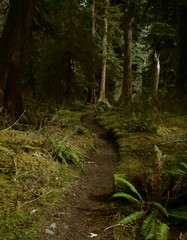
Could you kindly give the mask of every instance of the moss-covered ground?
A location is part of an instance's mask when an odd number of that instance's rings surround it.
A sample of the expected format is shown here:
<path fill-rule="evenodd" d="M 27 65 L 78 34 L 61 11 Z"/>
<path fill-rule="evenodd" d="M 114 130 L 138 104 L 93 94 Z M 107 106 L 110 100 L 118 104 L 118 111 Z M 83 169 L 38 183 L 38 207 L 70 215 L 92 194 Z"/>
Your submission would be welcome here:
<path fill-rule="evenodd" d="M 62 195 L 64 190 L 69 187 L 70 183 L 77 175 L 80 170 L 88 152 L 94 147 L 92 138 L 87 129 L 81 126 L 80 119 L 84 113 L 80 111 L 71 111 L 67 109 L 47 109 L 41 105 L 39 110 L 36 106 L 25 113 L 20 121 L 7 128 L 0 131 L 0 239 L 11 240 L 9 239 L 24 240 L 35 239 L 35 235 L 42 225 L 44 220 L 43 213 L 48 209 L 52 208 Z"/>
<path fill-rule="evenodd" d="M 73 106 L 71 110 L 67 108 L 57 108 L 46 106 L 41 104 L 34 106 L 26 111 L 18 122 L 0 131 L 0 239 L 14 240 L 34 240 L 40 230 L 45 224 L 45 211 L 51 211 L 63 195 L 65 190 L 70 186 L 71 182 L 75 179 L 82 168 L 88 152 L 94 148 L 93 140 L 88 130 L 82 126 L 80 119 L 84 115 L 88 113 L 88 108 L 84 113 L 82 106 Z M 166 164 L 179 162 L 183 164 L 187 164 L 187 115 L 180 115 L 155 111 L 145 114 L 141 112 L 125 113 L 120 110 L 111 109 L 106 111 L 100 109 L 96 114 L 97 121 L 108 131 L 108 135 L 117 143 L 119 158 L 116 175 L 122 176 L 129 180 L 145 193 L 145 182 L 152 179 L 148 177 L 154 174 L 154 165 L 156 157 L 155 147 L 156 145 L 166 161 Z M 122 227 L 114 227 L 114 239 L 117 240 L 143 239 L 138 234 L 138 224 Z M 127 214 L 133 210 L 133 206 L 127 203 L 121 207 L 118 202 L 116 206 L 113 202 L 111 206 L 115 211 L 119 212 L 114 219 L 114 224 L 123 216 L 124 212 Z M 184 225 L 183 228 L 176 229 L 172 228 L 172 236 L 168 239 L 175 240 L 179 239 L 180 233 L 184 231 Z M 115 185 L 116 191 L 124 190 L 124 186 L 119 185 Z M 185 177 L 183 188 L 186 192 L 186 173 L 182 175 Z"/>
<path fill-rule="evenodd" d="M 116 175 L 122 176 L 130 181 L 138 188 L 140 192 L 146 192 L 144 188 L 148 181 L 151 182 L 151 177 L 154 173 L 154 165 L 156 157 L 155 146 L 157 146 L 163 157 L 166 165 L 170 163 L 174 164 L 177 162 L 183 164 L 187 164 L 187 115 L 180 115 L 168 113 L 160 113 L 156 111 L 149 114 L 137 113 L 132 113 L 128 114 L 121 111 L 117 111 L 114 109 L 106 111 L 101 111 L 97 116 L 98 122 L 108 130 L 108 135 L 116 141 L 119 154 L 119 163 L 116 171 Z M 139 234 L 137 225 L 134 222 L 132 225 L 114 228 L 115 239 L 142 239 Z M 133 206 L 126 203 L 122 212 L 119 205 L 119 211 L 122 215 L 118 216 L 119 220 L 123 214 L 127 215 L 133 211 Z M 171 233 L 169 239 L 179 239 L 180 232 L 187 230 L 183 228 Z M 116 184 L 116 191 L 124 191 L 124 185 Z M 185 179 L 183 183 L 183 190 L 186 191 L 186 173 L 183 172 Z M 170 190 L 168 185 L 168 187 L 168 193 Z"/>

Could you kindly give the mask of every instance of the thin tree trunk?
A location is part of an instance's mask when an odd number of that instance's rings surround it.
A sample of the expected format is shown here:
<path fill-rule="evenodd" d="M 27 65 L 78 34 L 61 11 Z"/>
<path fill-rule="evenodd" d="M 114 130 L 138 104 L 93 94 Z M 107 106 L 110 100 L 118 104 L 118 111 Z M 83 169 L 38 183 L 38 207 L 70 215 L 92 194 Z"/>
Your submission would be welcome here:
<path fill-rule="evenodd" d="M 151 88 L 150 90 L 152 99 L 157 99 L 158 95 L 158 89 L 160 74 L 160 66 L 159 55 L 155 52 L 154 56 L 153 71 L 151 83 Z"/>
<path fill-rule="evenodd" d="M 132 101 L 132 64 L 131 60 L 132 56 L 131 49 L 132 51 L 132 25 L 134 18 L 131 13 L 131 2 L 129 2 L 127 7 L 126 14 L 124 30 L 124 66 L 123 81 L 123 85 L 121 98 L 122 104 L 124 104 L 129 105 Z"/>
<path fill-rule="evenodd" d="M 107 51 L 108 41 L 107 37 L 108 33 L 108 19 L 107 15 L 108 13 L 107 8 L 108 4 L 108 0 L 106 1 L 107 5 L 105 9 L 104 22 L 104 31 L 102 45 L 102 58 L 101 75 L 100 89 L 99 100 L 97 101 L 107 104 L 107 106 L 111 106 L 110 105 L 106 99 L 106 91 L 105 93 L 106 87 L 106 78 L 107 60 Z"/>
<path fill-rule="evenodd" d="M 71 103 L 73 97 L 72 94 L 73 79 L 74 75 L 73 70 L 73 62 L 71 54 L 71 52 L 68 52 L 67 55 L 67 71 L 66 86 L 65 100 L 68 104 Z"/>
<path fill-rule="evenodd" d="M 95 69 L 95 57 L 93 57 L 92 61 L 91 78 L 91 82 L 88 93 L 88 102 L 92 103 L 96 103 L 96 86 Z M 95 14 L 95 9 L 96 5 L 95 0 L 92 1 L 91 9 L 92 23 L 91 34 L 94 44 L 95 44 L 96 31 Z"/>

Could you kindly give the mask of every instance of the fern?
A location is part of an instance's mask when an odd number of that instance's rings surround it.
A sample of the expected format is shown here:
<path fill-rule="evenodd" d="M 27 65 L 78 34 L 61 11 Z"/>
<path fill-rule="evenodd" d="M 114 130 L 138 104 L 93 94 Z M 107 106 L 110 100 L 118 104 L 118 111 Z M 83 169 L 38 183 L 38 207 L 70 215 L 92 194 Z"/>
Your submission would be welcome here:
<path fill-rule="evenodd" d="M 155 207 L 163 213 L 164 213 L 164 215 L 168 216 L 168 212 L 165 207 L 164 207 L 159 203 L 154 201 L 149 203 L 151 204 L 151 205 Z"/>
<path fill-rule="evenodd" d="M 118 198 L 116 197 L 123 198 L 124 198 L 132 202 L 134 202 L 140 204 L 142 203 L 137 199 L 135 198 L 131 195 L 126 193 L 120 192 L 114 194 L 113 193 L 112 198 Z"/>
<path fill-rule="evenodd" d="M 143 237 L 147 237 L 152 232 L 151 230 L 155 224 L 156 219 L 157 215 L 157 211 L 153 211 L 152 213 L 147 216 L 147 217 L 143 222 L 141 226 L 141 228 L 140 232 Z"/>
<path fill-rule="evenodd" d="M 180 165 L 184 167 L 186 170 L 187 168 L 187 163 L 181 162 Z"/>
<path fill-rule="evenodd" d="M 64 141 L 65 141 L 65 137 L 63 140 L 58 142 L 55 146 L 55 150 L 58 157 L 62 162 L 62 163 L 67 164 L 68 160 L 69 161 L 78 166 L 80 166 L 79 161 L 78 161 L 80 156 L 79 153 L 74 150 L 71 149 L 67 147 Z"/>
<path fill-rule="evenodd" d="M 171 210 L 169 213 L 169 216 L 172 217 L 179 219 L 186 220 L 187 220 L 187 212 L 186 211 L 182 212 L 184 211 L 180 211 L 177 209 L 173 209 L 175 210 Z"/>
<path fill-rule="evenodd" d="M 131 214 L 125 217 L 121 220 L 120 219 L 119 224 L 123 224 L 124 225 L 131 223 L 131 222 L 136 221 L 144 216 L 146 213 L 144 210 L 140 210 L 142 211 L 138 211 Z"/>
<path fill-rule="evenodd" d="M 133 184 L 124 178 L 123 178 L 119 176 L 115 175 L 114 178 L 115 176 L 115 183 L 119 181 L 120 182 L 129 187 L 131 191 L 137 195 L 142 202 L 143 204 L 144 201 L 139 193 Z"/>
<path fill-rule="evenodd" d="M 168 239 L 169 227 L 168 228 L 167 224 L 163 223 L 160 223 L 158 228 L 157 233 L 156 240 L 167 240 Z"/>
<path fill-rule="evenodd" d="M 155 235 L 154 232 L 151 231 L 145 238 L 145 240 L 153 240 Z"/>

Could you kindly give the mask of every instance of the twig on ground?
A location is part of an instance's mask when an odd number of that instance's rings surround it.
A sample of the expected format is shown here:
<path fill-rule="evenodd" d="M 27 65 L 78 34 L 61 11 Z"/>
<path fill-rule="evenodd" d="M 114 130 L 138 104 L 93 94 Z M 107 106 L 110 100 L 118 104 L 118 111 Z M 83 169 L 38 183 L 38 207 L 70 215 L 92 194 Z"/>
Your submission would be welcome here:
<path fill-rule="evenodd" d="M 12 128 L 15 124 L 19 122 L 19 121 L 25 113 L 26 111 L 26 107 L 23 112 L 20 116 L 13 124 L 8 127 L 4 129 L 1 130 L 7 130 Z"/>
<path fill-rule="evenodd" d="M 104 231 L 106 231 L 112 228 L 120 226 L 125 226 L 122 224 L 116 224 L 111 226 L 110 226 L 104 229 Z"/>
<path fill-rule="evenodd" d="M 20 205 L 23 206 L 27 204 L 31 203 L 40 199 L 46 196 L 52 192 L 52 190 L 51 190 L 45 194 L 42 195 L 37 198 L 34 199 L 23 203 L 23 204 Z"/>

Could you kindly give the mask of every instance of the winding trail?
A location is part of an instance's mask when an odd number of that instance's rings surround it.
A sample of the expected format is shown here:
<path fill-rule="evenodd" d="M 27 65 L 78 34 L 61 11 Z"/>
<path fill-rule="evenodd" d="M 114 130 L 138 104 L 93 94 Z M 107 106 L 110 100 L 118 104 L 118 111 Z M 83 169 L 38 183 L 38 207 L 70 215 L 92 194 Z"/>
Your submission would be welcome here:
<path fill-rule="evenodd" d="M 106 132 L 94 122 L 94 117 L 90 115 L 85 117 L 82 122 L 84 126 L 91 131 L 95 142 L 95 151 L 90 154 L 89 159 L 85 163 L 83 172 L 81 172 L 80 176 L 71 187 L 63 198 L 57 213 L 52 216 L 50 220 L 51 222 L 56 224 L 55 235 L 50 235 L 46 234 L 44 239 L 63 240 L 84 240 L 88 239 L 107 240 L 113 240 L 113 236 L 111 228 L 105 231 L 105 229 L 114 223 L 114 216 L 109 207 L 108 199 L 113 190 L 113 175 L 115 171 L 117 156 L 113 145 L 107 138 Z"/>

